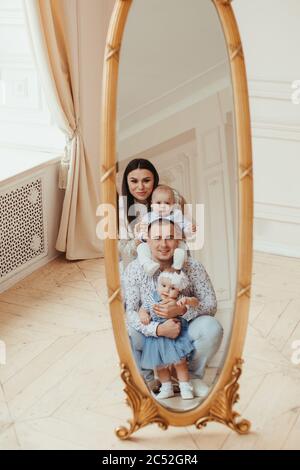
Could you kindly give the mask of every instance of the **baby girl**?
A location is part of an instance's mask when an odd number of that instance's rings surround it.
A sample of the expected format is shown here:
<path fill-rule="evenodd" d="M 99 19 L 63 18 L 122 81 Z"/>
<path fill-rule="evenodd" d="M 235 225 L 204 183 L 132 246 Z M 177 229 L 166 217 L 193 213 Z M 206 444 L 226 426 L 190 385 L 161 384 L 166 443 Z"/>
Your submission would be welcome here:
<path fill-rule="evenodd" d="M 157 398 L 162 399 L 173 397 L 174 393 L 169 366 L 173 365 L 176 371 L 181 395 L 182 399 L 190 399 L 194 398 L 193 388 L 189 379 L 189 375 L 187 362 L 187 358 L 191 356 L 194 348 L 191 340 L 188 335 L 188 324 L 186 320 L 179 316 L 177 320 L 181 323 L 181 328 L 179 336 L 174 339 L 162 336 L 143 336 L 143 347 L 141 361 L 141 367 L 145 369 L 156 369 L 157 375 L 162 385 Z M 139 312 L 140 319 L 143 324 L 148 324 L 152 321 L 163 323 L 166 319 L 158 316 L 153 309 L 155 304 L 173 301 L 176 305 L 197 306 L 199 302 L 197 298 L 180 296 L 180 292 L 184 290 L 188 285 L 188 278 L 182 271 L 179 273 L 172 271 L 165 270 L 158 276 L 158 289 L 152 291 L 150 296 L 143 304 Z"/>
<path fill-rule="evenodd" d="M 170 220 L 177 225 L 181 229 L 184 236 L 189 237 L 196 231 L 196 227 L 188 218 L 184 216 L 179 206 L 175 204 L 174 190 L 167 185 L 160 185 L 152 192 L 151 207 L 151 211 L 143 216 L 140 223 L 136 225 L 135 232 L 136 237 L 141 241 L 137 248 L 138 258 L 146 273 L 151 277 L 157 271 L 160 265 L 151 258 L 151 253 L 149 245 L 146 242 L 148 235 L 148 225 L 158 218 L 164 218 Z M 181 270 L 186 259 L 186 246 L 185 242 L 181 240 L 173 255 L 173 263 L 172 267 L 176 270 Z"/>

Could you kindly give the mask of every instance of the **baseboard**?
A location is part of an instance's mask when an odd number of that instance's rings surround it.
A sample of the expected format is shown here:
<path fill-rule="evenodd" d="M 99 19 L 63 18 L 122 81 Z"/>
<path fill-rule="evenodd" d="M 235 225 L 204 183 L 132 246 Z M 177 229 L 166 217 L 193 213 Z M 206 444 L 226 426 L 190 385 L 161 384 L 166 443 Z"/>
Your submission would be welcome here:
<path fill-rule="evenodd" d="M 261 252 L 289 257 L 300 258 L 300 207 L 283 206 L 276 204 L 256 202 L 254 206 L 254 250 Z"/>
<path fill-rule="evenodd" d="M 35 263 L 33 263 L 29 266 L 18 272 L 13 276 L 8 279 L 7 280 L 7 281 L 0 282 L 0 293 L 2 293 L 12 287 L 17 283 L 25 278 L 29 275 L 31 274 L 38 269 L 44 266 L 58 257 L 61 256 L 61 252 L 57 252 L 57 254 L 51 257 L 47 257 L 47 256 L 41 259 Z"/>

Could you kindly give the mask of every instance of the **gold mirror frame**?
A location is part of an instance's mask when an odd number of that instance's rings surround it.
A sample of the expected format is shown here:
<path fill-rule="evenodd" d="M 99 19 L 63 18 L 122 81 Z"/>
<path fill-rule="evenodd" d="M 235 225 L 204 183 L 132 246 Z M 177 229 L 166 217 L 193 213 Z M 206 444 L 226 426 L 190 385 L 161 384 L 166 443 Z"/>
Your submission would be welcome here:
<path fill-rule="evenodd" d="M 185 412 L 176 412 L 165 408 L 152 397 L 139 372 L 132 353 L 124 318 L 125 314 L 121 294 L 119 270 L 118 240 L 107 238 L 104 242 L 105 264 L 109 306 L 114 334 L 121 365 L 121 376 L 125 384 L 126 402 L 132 408 L 133 419 L 129 421 L 129 427 L 119 427 L 115 432 L 120 439 L 126 439 L 134 432 L 151 423 L 156 423 L 163 429 L 167 429 L 169 425 L 180 426 L 194 425 L 199 429 L 211 421 L 216 421 L 224 424 L 241 434 L 249 433 L 250 422 L 242 418 L 232 408 L 239 398 L 238 392 L 242 363 L 241 357 L 247 328 L 250 297 L 252 262 L 253 191 L 251 134 L 247 80 L 242 46 L 237 24 L 231 5 L 231 0 L 211 0 L 215 6 L 223 29 L 230 59 L 234 100 L 239 177 L 239 229 L 237 277 L 238 281 L 232 332 L 226 359 L 221 373 L 206 400 L 196 408 Z M 101 177 L 102 203 L 111 205 L 116 209 L 116 126 L 118 62 L 123 33 L 132 0 L 116 0 L 108 31 L 104 62 L 101 129 L 102 133 L 101 161 L 102 179 Z"/>

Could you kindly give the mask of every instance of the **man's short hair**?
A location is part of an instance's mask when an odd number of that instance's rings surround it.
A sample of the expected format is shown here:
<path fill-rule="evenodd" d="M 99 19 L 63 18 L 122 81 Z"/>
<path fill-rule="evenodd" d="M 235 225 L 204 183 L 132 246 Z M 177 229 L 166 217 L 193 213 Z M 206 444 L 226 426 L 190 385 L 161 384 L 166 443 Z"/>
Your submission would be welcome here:
<path fill-rule="evenodd" d="M 182 234 L 182 230 L 179 226 L 178 224 L 174 223 L 174 221 L 164 217 L 157 217 L 159 218 L 155 219 L 148 224 L 148 236 L 150 231 L 150 230 L 153 225 L 159 223 L 161 226 L 162 224 L 162 223 L 166 222 L 174 226 L 174 232 L 180 232 L 181 236 Z M 183 237 L 178 237 L 178 239 L 181 239 Z"/>

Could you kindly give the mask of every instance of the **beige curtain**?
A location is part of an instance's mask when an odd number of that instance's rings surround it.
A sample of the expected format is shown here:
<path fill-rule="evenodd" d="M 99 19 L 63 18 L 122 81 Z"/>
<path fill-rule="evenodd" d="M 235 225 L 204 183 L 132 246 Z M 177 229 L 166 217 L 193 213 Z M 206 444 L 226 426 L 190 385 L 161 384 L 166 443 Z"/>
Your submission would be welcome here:
<path fill-rule="evenodd" d="M 99 203 L 99 188 L 100 174 L 95 173 L 95 167 L 99 167 L 100 156 L 96 155 L 98 162 L 92 161 L 92 157 L 86 153 L 80 114 L 80 83 L 78 17 L 78 0 L 25 0 L 25 8 L 29 30 L 40 78 L 53 116 L 57 124 L 65 134 L 67 142 L 64 156 L 61 163 L 59 181 L 59 187 L 65 189 L 65 194 L 59 231 L 55 249 L 66 253 L 66 258 L 71 260 L 93 258 L 102 256 L 102 244 L 96 236 L 96 209 Z"/>

